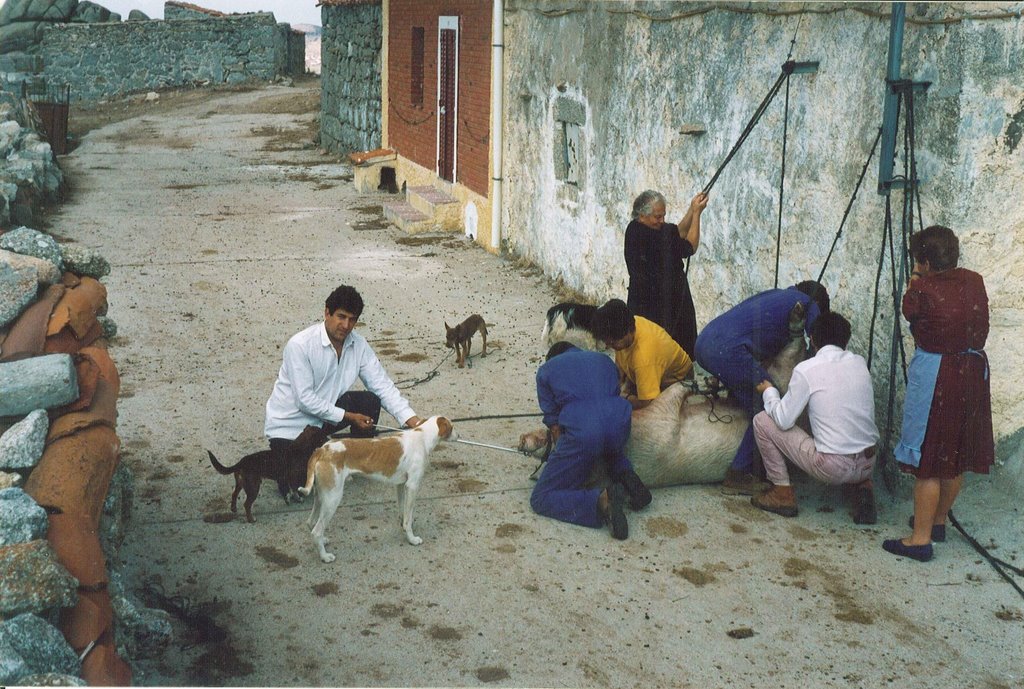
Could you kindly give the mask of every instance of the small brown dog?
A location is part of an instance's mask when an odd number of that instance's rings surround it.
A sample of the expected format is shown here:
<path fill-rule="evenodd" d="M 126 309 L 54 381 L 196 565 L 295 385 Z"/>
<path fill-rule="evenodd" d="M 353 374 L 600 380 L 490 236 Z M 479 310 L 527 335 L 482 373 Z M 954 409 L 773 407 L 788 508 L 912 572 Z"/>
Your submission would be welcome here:
<path fill-rule="evenodd" d="M 455 327 L 450 327 L 445 321 L 446 335 L 446 347 L 455 349 L 457 356 L 457 363 L 459 368 L 463 368 L 469 355 L 473 333 L 480 332 L 483 342 L 483 351 L 481 356 L 486 356 L 487 331 L 484 319 L 479 314 L 474 314 Z"/>

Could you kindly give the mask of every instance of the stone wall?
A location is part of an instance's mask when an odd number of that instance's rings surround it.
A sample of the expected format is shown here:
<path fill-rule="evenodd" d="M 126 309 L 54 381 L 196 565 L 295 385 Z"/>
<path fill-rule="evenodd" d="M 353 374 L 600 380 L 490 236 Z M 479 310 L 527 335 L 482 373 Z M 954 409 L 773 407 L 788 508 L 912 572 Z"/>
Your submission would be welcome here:
<path fill-rule="evenodd" d="M 779 284 L 818 277 L 881 121 L 891 6 L 879 3 L 602 3 L 508 0 L 505 19 L 505 173 L 504 238 L 507 247 L 596 300 L 626 296 L 627 273 L 621 253 L 633 197 L 646 188 L 660 189 L 668 197 L 670 222 L 681 218 L 690 199 L 707 183 L 774 82 L 796 35 L 793 59 L 821 61 L 818 73 L 792 77 Z M 985 275 L 991 303 L 990 357 L 998 454 L 1024 488 L 1024 464 L 1021 447 L 1024 393 L 1016 382 L 1024 373 L 1024 270 L 1018 256 L 1024 236 L 1024 206 L 1018 202 L 1024 183 L 1024 21 L 1001 6 L 958 3 L 908 4 L 902 75 L 933 84 L 917 104 L 917 152 L 924 223 L 950 225 L 961 239 L 961 264 Z M 781 93 L 714 187 L 690 275 L 699 326 L 747 296 L 773 286 L 784 97 Z M 836 309 L 850 316 L 855 328 L 852 348 L 866 354 L 884 215 L 884 197 L 877 195 L 876 157 L 824 277 Z M 882 278 L 874 361 L 880 420 L 884 421 L 893 312 L 888 263 Z M 571 173 L 563 168 L 566 133 L 575 145 L 576 164 Z M 903 196 L 892 194 L 897 226 Z"/>
<path fill-rule="evenodd" d="M 381 54 L 382 18 L 380 0 L 360 4 L 326 5 L 322 6 L 321 71 L 321 145 L 327 150 L 341 154 L 378 148 L 381 144 Z"/>
<path fill-rule="evenodd" d="M 236 84 L 251 80 L 269 80 L 289 73 L 289 37 L 292 32 L 287 24 L 278 24 L 271 13 L 249 14 L 193 19 L 95 24 L 55 24 L 44 29 L 42 40 L 35 50 L 43 58 L 45 76 L 49 84 L 70 83 L 72 100 L 91 100 L 145 90 L 193 84 L 221 83 Z"/>

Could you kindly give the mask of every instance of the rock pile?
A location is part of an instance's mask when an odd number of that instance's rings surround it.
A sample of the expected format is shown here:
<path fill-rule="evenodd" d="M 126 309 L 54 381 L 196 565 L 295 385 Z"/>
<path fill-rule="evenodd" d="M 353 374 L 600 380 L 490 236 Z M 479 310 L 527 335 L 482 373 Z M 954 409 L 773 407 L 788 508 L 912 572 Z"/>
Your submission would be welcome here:
<path fill-rule="evenodd" d="M 57 201 L 63 188 L 63 175 L 55 160 L 51 147 L 40 133 L 43 129 L 37 113 L 28 101 L 13 93 L 0 90 L 0 228 L 15 223 L 25 225 L 32 224 L 34 211 L 43 204 Z"/>
<path fill-rule="evenodd" d="M 48 234 L 23 226 L 0 233 L 0 573 L 0 685 L 129 685 L 133 674 L 123 658 L 144 657 L 169 641 L 171 630 L 168 614 L 139 605 L 127 594 L 118 571 L 120 547 L 133 500 L 130 470 L 119 462 L 120 442 L 116 433 L 119 375 L 105 347 L 116 328 L 106 317 L 106 289 L 100 281 L 111 269 L 106 260 L 94 251 L 72 244 L 61 244 Z"/>

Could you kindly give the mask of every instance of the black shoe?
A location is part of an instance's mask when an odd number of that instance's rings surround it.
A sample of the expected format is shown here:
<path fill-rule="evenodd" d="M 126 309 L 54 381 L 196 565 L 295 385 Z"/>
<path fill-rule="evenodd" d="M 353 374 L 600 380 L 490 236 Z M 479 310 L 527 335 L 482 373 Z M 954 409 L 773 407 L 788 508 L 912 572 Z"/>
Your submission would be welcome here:
<path fill-rule="evenodd" d="M 934 542 L 946 542 L 946 528 L 944 523 L 939 525 L 933 525 L 931 531 L 931 540 Z M 914 527 L 914 517 L 912 514 L 908 521 L 908 525 L 912 530 Z"/>
<path fill-rule="evenodd" d="M 616 480 L 624 486 L 629 497 L 629 503 L 632 510 L 637 511 L 642 509 L 649 505 L 652 501 L 653 497 L 650 491 L 644 484 L 638 475 L 632 469 L 615 478 Z"/>
<path fill-rule="evenodd" d="M 626 491 L 624 487 L 618 483 L 612 483 L 607 490 L 609 501 L 607 511 L 604 516 L 605 523 L 609 525 L 612 534 L 615 539 L 624 540 L 628 538 L 628 524 L 625 513 Z"/>

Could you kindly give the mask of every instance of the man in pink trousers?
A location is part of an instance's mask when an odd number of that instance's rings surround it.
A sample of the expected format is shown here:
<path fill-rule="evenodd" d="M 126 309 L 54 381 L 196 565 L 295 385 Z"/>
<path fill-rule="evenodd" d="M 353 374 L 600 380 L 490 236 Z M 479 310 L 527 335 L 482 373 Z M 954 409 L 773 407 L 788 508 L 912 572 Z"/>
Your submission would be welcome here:
<path fill-rule="evenodd" d="M 875 461 L 875 447 L 879 437 L 874 414 L 874 398 L 871 377 L 863 357 L 845 350 L 851 336 L 851 325 L 842 315 L 832 312 L 820 315 L 809 331 L 812 357 L 795 366 L 787 393 L 782 397 L 770 381 L 763 381 L 755 388 L 762 394 L 765 410 L 753 418 L 754 434 L 771 488 L 751 499 L 752 504 L 761 509 L 788 517 L 796 516 L 799 510 L 786 465 L 787 459 L 817 480 L 832 485 L 852 484 L 856 489 L 856 506 L 853 519 L 857 523 L 874 523 L 876 518 L 871 477 Z M 806 408 L 808 413 L 812 436 L 795 424 Z"/>

